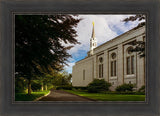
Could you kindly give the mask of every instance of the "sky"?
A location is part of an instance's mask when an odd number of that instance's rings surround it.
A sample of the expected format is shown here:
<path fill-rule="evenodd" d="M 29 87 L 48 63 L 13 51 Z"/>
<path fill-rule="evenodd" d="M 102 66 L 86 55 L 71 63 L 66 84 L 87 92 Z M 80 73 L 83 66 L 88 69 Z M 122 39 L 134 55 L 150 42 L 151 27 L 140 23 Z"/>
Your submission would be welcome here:
<path fill-rule="evenodd" d="M 138 25 L 138 21 L 128 22 L 123 22 L 123 18 L 124 19 L 132 15 L 79 15 L 78 18 L 82 18 L 82 20 L 80 21 L 75 29 L 77 31 L 77 35 L 79 35 L 75 38 L 82 44 L 73 45 L 75 46 L 69 50 L 68 53 L 71 54 L 72 58 L 69 58 L 67 64 L 69 65 L 64 68 L 68 73 L 72 73 L 72 67 L 75 63 L 76 62 L 83 59 L 87 56 L 87 52 L 89 51 L 90 47 L 90 40 L 92 33 L 92 29 L 93 25 L 92 22 L 94 22 L 95 34 L 95 36 L 97 40 L 97 46 L 98 46 L 118 36 L 135 27 Z"/>

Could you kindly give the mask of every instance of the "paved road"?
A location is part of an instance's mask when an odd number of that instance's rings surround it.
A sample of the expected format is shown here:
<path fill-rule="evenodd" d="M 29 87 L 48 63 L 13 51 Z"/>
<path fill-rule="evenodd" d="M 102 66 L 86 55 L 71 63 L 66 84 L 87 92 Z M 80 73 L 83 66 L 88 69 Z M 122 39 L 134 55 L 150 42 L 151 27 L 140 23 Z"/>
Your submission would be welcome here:
<path fill-rule="evenodd" d="M 50 94 L 38 100 L 41 101 L 94 101 L 91 99 L 87 98 L 72 94 L 61 90 L 51 90 Z"/>

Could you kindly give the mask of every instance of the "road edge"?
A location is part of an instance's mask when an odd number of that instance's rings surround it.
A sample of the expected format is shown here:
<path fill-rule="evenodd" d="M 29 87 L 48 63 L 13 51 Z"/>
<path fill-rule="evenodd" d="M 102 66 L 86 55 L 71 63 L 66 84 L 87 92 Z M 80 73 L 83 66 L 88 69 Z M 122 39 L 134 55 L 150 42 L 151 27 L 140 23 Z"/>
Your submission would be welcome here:
<path fill-rule="evenodd" d="M 46 96 L 48 96 L 51 92 L 50 90 L 49 93 L 45 95 L 35 99 L 35 100 L 32 101 L 37 101 L 41 99 Z"/>

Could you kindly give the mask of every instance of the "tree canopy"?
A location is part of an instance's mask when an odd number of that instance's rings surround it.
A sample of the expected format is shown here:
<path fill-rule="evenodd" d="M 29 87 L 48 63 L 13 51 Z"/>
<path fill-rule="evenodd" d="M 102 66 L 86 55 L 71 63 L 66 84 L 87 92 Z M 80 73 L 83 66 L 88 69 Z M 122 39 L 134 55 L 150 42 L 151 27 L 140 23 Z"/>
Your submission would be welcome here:
<path fill-rule="evenodd" d="M 42 69 L 46 69 L 48 72 L 48 65 L 56 70 L 61 70 L 64 64 L 66 64 L 67 58 L 70 57 L 70 56 L 71 55 L 66 52 L 73 46 L 64 47 L 61 42 L 75 44 L 79 44 L 79 42 L 74 38 L 77 36 L 75 28 L 80 20 L 80 19 L 75 18 L 75 16 L 67 15 L 16 15 L 15 18 L 15 46 L 16 72 L 19 74 L 29 76 L 32 74 L 39 74 L 40 72 L 38 65 Z"/>
<path fill-rule="evenodd" d="M 122 20 L 125 22 L 134 21 L 139 20 L 137 21 L 141 21 L 137 26 L 137 28 L 144 26 L 146 24 L 145 20 L 146 18 L 145 14 L 136 14 L 136 15 L 128 17 Z"/>
<path fill-rule="evenodd" d="M 65 47 L 63 43 L 68 44 L 68 43 L 73 45 L 76 44 L 80 44 L 76 39 L 77 34 L 75 29 L 80 20 L 76 15 L 16 15 L 15 18 L 15 66 L 16 76 L 21 76 L 29 80 L 29 84 L 31 79 L 31 78 L 35 78 L 38 75 L 42 75 L 45 73 L 50 73 L 52 68 L 53 69 L 57 71 L 59 71 L 63 69 L 64 65 L 68 65 L 66 63 L 67 59 L 72 56 L 66 51 L 72 48 L 74 46 L 69 46 Z"/>

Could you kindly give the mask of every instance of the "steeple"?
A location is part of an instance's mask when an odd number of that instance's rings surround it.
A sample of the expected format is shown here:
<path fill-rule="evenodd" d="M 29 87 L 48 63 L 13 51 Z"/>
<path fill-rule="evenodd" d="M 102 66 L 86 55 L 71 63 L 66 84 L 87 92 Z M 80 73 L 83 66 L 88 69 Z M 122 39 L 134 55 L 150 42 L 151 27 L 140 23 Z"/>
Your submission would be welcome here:
<path fill-rule="evenodd" d="M 95 38 L 94 26 L 94 22 L 92 22 L 93 26 L 92 31 L 92 38 Z"/>
<path fill-rule="evenodd" d="M 91 38 L 90 41 L 90 55 L 93 55 L 93 49 L 97 47 L 97 41 L 95 37 L 94 23 L 93 21 L 92 23 L 93 25 Z"/>

